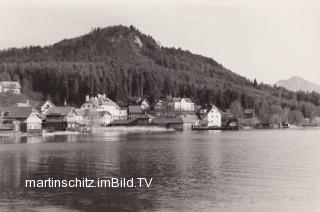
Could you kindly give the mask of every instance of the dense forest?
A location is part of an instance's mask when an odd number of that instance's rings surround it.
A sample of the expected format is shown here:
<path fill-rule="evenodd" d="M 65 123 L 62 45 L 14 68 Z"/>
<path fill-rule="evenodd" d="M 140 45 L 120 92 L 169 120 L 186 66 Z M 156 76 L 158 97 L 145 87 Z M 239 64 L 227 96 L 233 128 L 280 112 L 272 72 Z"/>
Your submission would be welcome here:
<path fill-rule="evenodd" d="M 128 27 L 122 26 L 113 26 L 102 29 L 98 27 L 85 35 L 71 39 L 67 39 L 52 45 L 43 47 L 37 46 L 32 46 L 20 49 L 14 48 L 0 51 L 0 81 L 9 80 L 20 81 L 23 93 L 32 99 L 38 101 L 50 99 L 57 104 L 62 104 L 65 100 L 72 105 L 79 106 L 84 100 L 87 94 L 95 95 L 99 93 L 105 93 L 108 97 L 126 106 L 128 97 L 135 96 L 146 96 L 152 102 L 167 95 L 185 97 L 191 97 L 197 104 L 204 105 L 212 103 L 222 109 L 230 108 L 231 103 L 238 102 L 242 108 L 254 108 L 262 121 L 266 122 L 271 121 L 271 117 L 281 117 L 281 120 L 298 117 L 305 117 L 312 118 L 320 115 L 320 93 L 292 92 L 280 87 L 271 86 L 248 79 L 232 72 L 212 59 L 180 49 L 164 47 L 160 45 L 150 36 L 144 34 L 132 26 Z"/>

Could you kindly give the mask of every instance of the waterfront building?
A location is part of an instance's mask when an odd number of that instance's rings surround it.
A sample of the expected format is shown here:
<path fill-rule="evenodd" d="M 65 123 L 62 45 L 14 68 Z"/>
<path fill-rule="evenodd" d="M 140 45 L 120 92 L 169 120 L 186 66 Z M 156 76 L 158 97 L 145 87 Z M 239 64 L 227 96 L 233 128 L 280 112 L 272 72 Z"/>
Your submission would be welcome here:
<path fill-rule="evenodd" d="M 211 105 L 206 108 L 200 109 L 198 112 L 199 116 L 201 120 L 201 125 L 203 125 L 209 127 L 221 127 L 222 123 L 222 115 L 219 109 L 214 105 Z"/>
<path fill-rule="evenodd" d="M 181 130 L 184 131 L 188 130 L 192 130 L 193 126 L 195 126 L 195 124 L 194 120 L 192 120 L 186 117 L 182 116 L 178 117 L 172 118 L 159 117 L 153 120 L 152 122 L 157 125 L 160 126 L 177 130 Z"/>
<path fill-rule="evenodd" d="M 2 118 L 8 121 L 10 120 L 12 122 L 14 131 L 19 132 L 36 133 L 40 133 L 42 130 L 42 120 L 40 115 L 38 111 L 31 107 L 10 107 L 6 108 L 2 108 Z"/>
<path fill-rule="evenodd" d="M 96 111 L 99 112 L 109 112 L 111 115 L 113 120 L 122 119 L 126 118 L 126 112 L 122 109 L 113 101 L 105 96 L 105 94 L 101 95 L 102 94 L 97 94 L 99 95 L 95 97 L 91 97 L 88 95 L 86 96 L 86 100 L 84 104 L 81 107 L 82 110 Z"/>
<path fill-rule="evenodd" d="M 99 120 L 99 124 L 102 126 L 106 126 L 110 124 L 113 120 L 113 119 L 112 115 L 108 112 L 106 111 L 102 111 L 104 112 L 100 112 Z"/>
<path fill-rule="evenodd" d="M 77 121 L 77 114 L 74 108 L 72 107 L 55 107 L 48 112 L 46 116 L 46 129 L 50 131 L 59 131 L 74 130 L 76 129 Z"/>
<path fill-rule="evenodd" d="M 8 92 L 16 94 L 20 94 L 21 92 L 21 86 L 19 82 L 9 81 L 4 81 L 0 82 L 0 93 Z"/>

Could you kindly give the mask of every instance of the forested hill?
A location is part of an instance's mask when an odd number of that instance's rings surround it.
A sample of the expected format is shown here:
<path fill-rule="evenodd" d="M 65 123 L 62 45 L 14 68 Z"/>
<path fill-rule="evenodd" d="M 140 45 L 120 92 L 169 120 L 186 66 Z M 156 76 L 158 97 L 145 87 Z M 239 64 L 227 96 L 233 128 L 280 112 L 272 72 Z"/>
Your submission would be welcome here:
<path fill-rule="evenodd" d="M 212 59 L 179 49 L 162 47 L 152 37 L 142 33 L 134 27 L 113 26 L 102 29 L 98 28 L 85 35 L 71 39 L 67 39 L 52 45 L 43 47 L 35 46 L 19 49 L 8 49 L 0 52 L 0 80 L 17 80 L 21 82 L 24 92 L 33 98 L 42 100 L 46 98 L 52 99 L 55 103 L 60 104 L 66 99 L 69 104 L 80 105 L 84 100 L 86 94 L 106 93 L 110 98 L 126 104 L 127 97 L 134 96 L 147 96 L 151 101 L 170 94 L 173 96 L 190 97 L 199 104 L 207 104 L 214 103 L 221 108 L 228 108 L 233 100 L 239 100 L 244 108 L 253 107 L 259 108 L 263 103 L 279 105 L 283 108 L 297 109 L 301 110 L 306 105 L 312 107 L 319 106 L 319 95 L 315 93 L 296 93 L 280 88 L 276 88 L 249 80 L 230 71 Z"/>

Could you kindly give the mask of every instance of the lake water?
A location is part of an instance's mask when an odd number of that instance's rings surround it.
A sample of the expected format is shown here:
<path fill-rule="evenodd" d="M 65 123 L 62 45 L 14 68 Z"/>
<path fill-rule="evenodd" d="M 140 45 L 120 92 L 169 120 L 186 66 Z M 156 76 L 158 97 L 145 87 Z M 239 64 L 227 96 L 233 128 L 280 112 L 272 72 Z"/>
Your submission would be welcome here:
<path fill-rule="evenodd" d="M 190 211 L 291 211 L 320 212 L 320 130 L 262 130 L 256 131 L 222 132 L 188 132 L 110 133 L 106 132 L 93 135 L 76 135 L 41 138 L 26 138 L 12 141 L 0 140 L 0 211 L 54 211 Z M 119 177 L 154 177 L 151 187 L 133 188 L 25 188 L 25 179 L 46 179 L 50 177 L 57 179 Z"/>

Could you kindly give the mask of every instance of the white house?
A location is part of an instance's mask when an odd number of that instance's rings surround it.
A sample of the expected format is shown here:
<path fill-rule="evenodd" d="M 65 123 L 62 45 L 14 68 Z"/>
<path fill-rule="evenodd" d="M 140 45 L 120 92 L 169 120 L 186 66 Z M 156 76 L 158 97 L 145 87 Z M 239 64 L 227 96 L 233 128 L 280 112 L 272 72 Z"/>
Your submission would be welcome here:
<path fill-rule="evenodd" d="M 121 119 L 125 112 L 113 101 L 105 96 L 105 94 L 102 95 L 100 94 L 97 95 L 99 96 L 93 97 L 86 96 L 86 100 L 84 104 L 81 107 L 82 110 L 96 111 L 99 112 L 109 112 L 111 115 L 113 120 Z"/>
<path fill-rule="evenodd" d="M 19 82 L 9 81 L 3 81 L 1 82 L 0 83 L 0 93 L 6 92 L 10 92 L 16 94 L 20 94 L 21 92 L 21 86 Z"/>
<path fill-rule="evenodd" d="M 49 100 L 47 100 L 40 108 L 41 114 L 42 114 L 44 115 L 48 113 L 48 111 L 55 107 L 55 105 Z"/>
<path fill-rule="evenodd" d="M 202 125 L 205 125 L 209 127 L 221 127 L 221 124 L 222 116 L 219 110 L 215 105 L 212 105 L 207 108 L 203 109 L 200 109 L 199 114 L 202 120 Z"/>
<path fill-rule="evenodd" d="M 172 100 L 171 105 L 172 105 L 174 110 L 179 111 L 194 111 L 195 107 L 195 105 L 190 98 L 172 98 Z"/>
<path fill-rule="evenodd" d="M 113 120 L 113 119 L 112 115 L 108 112 L 101 112 L 99 119 L 99 123 L 101 126 L 105 126 L 110 124 Z"/>
<path fill-rule="evenodd" d="M 147 99 L 143 98 L 145 99 L 142 99 L 139 103 L 140 106 L 142 110 L 146 110 L 150 109 L 150 104 Z"/>

